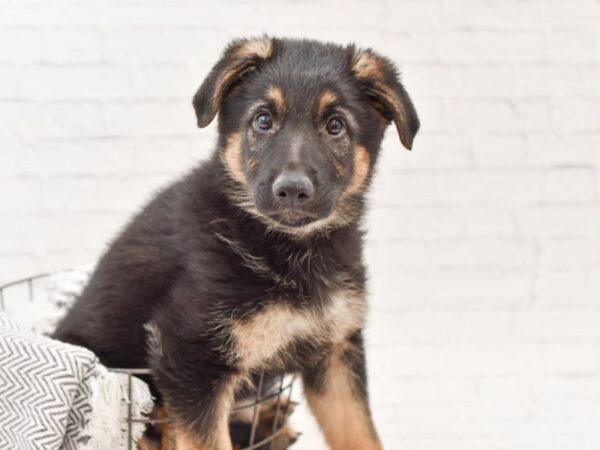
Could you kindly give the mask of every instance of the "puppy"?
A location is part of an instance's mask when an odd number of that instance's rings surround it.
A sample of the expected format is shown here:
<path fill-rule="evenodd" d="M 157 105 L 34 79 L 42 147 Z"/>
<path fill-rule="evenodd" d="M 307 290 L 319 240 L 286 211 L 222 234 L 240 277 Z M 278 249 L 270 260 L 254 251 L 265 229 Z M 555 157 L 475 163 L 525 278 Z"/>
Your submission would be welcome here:
<path fill-rule="evenodd" d="M 385 128 L 393 121 L 403 146 L 410 149 L 419 126 L 418 117 L 391 61 L 372 51 L 312 41 L 262 37 L 235 41 L 228 46 L 195 95 L 193 103 L 199 127 L 205 127 L 219 114 L 217 147 L 212 157 L 157 195 L 126 227 L 101 259 L 90 282 L 55 334 L 57 338 L 92 349 L 105 364 L 116 367 L 152 367 L 154 387 L 168 409 L 177 450 L 232 450 L 228 419 L 238 391 L 246 388 L 262 369 L 274 374 L 300 373 L 307 399 L 330 447 L 335 450 L 377 450 L 382 448 L 369 410 L 362 330 L 366 315 L 365 282 L 360 221 L 365 208 L 365 192 L 372 178 Z"/>

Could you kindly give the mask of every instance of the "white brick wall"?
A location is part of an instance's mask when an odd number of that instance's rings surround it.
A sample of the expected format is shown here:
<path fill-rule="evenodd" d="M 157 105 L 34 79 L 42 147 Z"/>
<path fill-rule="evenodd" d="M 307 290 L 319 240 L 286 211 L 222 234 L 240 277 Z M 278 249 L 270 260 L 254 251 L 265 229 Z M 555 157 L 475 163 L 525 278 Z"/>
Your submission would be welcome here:
<path fill-rule="evenodd" d="M 189 98 L 229 38 L 262 32 L 319 38 L 374 47 L 397 61 L 424 124 L 412 154 L 401 149 L 393 130 L 387 136 L 372 197 L 367 255 L 371 266 L 372 311 L 368 336 L 372 400 L 375 416 L 387 449 L 459 450 L 591 450 L 600 448 L 600 81 L 600 2 L 594 0 L 347 0 L 279 2 L 262 0 L 195 1 L 0 0 L 0 282 L 33 273 L 85 263 L 94 259 L 129 215 L 148 199 L 153 190 L 208 154 L 214 140 L 214 127 L 197 131 Z M 299 427 L 305 432 L 298 449 L 324 449 L 311 421 L 299 415 Z"/>

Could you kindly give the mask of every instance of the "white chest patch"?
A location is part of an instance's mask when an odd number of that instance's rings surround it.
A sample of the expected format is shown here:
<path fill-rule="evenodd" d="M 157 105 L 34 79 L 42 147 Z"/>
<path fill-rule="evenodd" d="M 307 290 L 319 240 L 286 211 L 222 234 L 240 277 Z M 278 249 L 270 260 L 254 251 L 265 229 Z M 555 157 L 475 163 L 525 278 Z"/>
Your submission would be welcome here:
<path fill-rule="evenodd" d="M 231 331 L 234 342 L 234 357 L 247 369 L 256 368 L 267 361 L 276 360 L 279 352 L 294 341 L 301 340 L 315 340 L 319 342 L 335 344 L 342 341 L 354 332 L 362 328 L 365 320 L 366 308 L 364 297 L 347 291 L 340 291 L 331 297 L 330 302 L 322 312 L 311 309 L 300 310 L 285 304 L 276 303 L 266 308 L 262 312 L 247 320 L 234 322 Z"/>

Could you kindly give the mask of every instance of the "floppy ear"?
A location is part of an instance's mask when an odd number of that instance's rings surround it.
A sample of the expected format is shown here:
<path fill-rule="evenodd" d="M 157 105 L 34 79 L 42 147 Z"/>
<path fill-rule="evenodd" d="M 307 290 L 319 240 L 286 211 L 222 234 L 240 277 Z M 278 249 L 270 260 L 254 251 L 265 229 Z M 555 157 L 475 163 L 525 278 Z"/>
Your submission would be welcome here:
<path fill-rule="evenodd" d="M 379 55 L 370 50 L 357 50 L 353 47 L 350 47 L 352 57 L 351 62 L 351 69 L 354 76 L 364 85 L 369 100 L 376 111 L 389 121 L 394 121 L 402 144 L 410 151 L 415 136 L 420 125 L 416 111 L 410 98 L 400 82 L 398 73 L 392 62 L 386 58 Z"/>
<path fill-rule="evenodd" d="M 262 37 L 238 40 L 231 42 L 223 53 L 221 58 L 212 69 L 194 96 L 193 103 L 199 127 L 204 127 L 211 123 L 219 109 L 225 97 L 235 84 L 241 80 L 243 76 L 255 68 L 262 61 L 272 56 L 274 48 L 274 40 L 266 36 Z"/>

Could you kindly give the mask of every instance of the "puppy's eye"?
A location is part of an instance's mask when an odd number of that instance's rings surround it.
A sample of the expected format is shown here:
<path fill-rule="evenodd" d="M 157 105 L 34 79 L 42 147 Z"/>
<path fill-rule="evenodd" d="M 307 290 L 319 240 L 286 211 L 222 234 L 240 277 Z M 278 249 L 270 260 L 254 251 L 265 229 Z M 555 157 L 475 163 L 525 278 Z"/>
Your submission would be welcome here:
<path fill-rule="evenodd" d="M 339 135 L 344 129 L 344 124 L 342 120 L 338 118 L 331 118 L 328 122 L 326 127 L 327 131 L 330 135 Z"/>
<path fill-rule="evenodd" d="M 271 116 L 267 113 L 260 113 L 255 117 L 254 122 L 255 128 L 259 131 L 265 131 L 269 130 L 272 126 L 272 120 Z"/>

